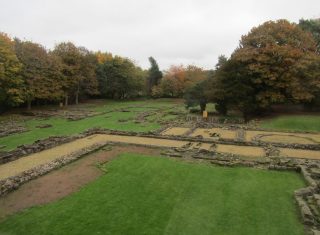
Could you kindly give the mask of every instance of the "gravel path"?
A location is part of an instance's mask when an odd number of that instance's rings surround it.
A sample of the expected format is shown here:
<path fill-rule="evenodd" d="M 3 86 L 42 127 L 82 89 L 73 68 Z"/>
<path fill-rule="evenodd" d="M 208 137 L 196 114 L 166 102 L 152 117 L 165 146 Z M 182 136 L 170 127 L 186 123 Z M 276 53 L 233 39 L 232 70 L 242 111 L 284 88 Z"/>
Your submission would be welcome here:
<path fill-rule="evenodd" d="M 43 164 L 47 163 L 85 148 L 87 148 L 96 144 L 101 144 L 109 142 L 113 142 L 160 147 L 181 147 L 189 143 L 188 141 L 174 140 L 144 137 L 130 136 L 110 135 L 104 134 L 98 134 L 76 140 L 72 142 L 68 143 L 24 157 L 8 163 L 0 165 L 0 180 L 13 176 Z M 265 150 L 261 147 L 217 144 L 216 149 L 218 152 L 235 154 L 252 157 L 261 157 L 265 156 Z M 289 157 L 298 158 L 320 159 L 320 151 L 302 150 L 298 150 L 281 148 L 281 152 Z M 199 143 L 195 142 L 200 149 L 210 149 L 211 144 Z"/>

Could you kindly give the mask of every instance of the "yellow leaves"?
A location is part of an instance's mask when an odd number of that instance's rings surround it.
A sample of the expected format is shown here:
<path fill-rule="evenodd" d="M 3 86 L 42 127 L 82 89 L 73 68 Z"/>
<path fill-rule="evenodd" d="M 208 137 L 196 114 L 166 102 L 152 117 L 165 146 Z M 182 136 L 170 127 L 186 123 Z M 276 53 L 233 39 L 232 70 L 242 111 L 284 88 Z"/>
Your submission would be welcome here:
<path fill-rule="evenodd" d="M 110 53 L 104 53 L 100 51 L 99 51 L 95 53 L 98 63 L 101 64 L 105 63 L 107 61 L 111 61 L 113 57 L 114 56 Z"/>

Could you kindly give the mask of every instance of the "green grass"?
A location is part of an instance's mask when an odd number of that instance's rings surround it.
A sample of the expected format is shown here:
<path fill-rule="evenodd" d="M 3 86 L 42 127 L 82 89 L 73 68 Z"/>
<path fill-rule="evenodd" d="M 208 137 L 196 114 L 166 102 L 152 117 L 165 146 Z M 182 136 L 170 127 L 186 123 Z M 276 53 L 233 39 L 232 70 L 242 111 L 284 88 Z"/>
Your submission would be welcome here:
<path fill-rule="evenodd" d="M 291 172 L 281 172 L 244 168 L 228 168 L 218 167 L 201 163 L 188 163 L 166 158 L 141 156 L 133 154 L 123 154 L 105 166 L 108 173 L 83 188 L 78 192 L 59 201 L 50 204 L 29 209 L 21 213 L 9 217 L 0 224 L 0 234 L 22 235 L 29 234 L 37 235 L 42 234 L 76 235 L 99 234 L 109 235 L 126 234 L 135 235 L 140 234 L 157 235 L 167 234 L 202 235 L 208 234 L 219 235 L 281 235 L 285 234 L 296 235 L 304 235 L 304 229 L 298 218 L 298 210 L 294 204 L 293 191 L 305 185 L 298 174 Z"/>
<path fill-rule="evenodd" d="M 268 129 L 277 130 L 281 130 L 302 131 L 313 131 L 320 132 L 320 115 L 296 115 L 292 116 L 282 116 L 270 119 L 266 119 L 262 121 L 261 126 L 262 127 Z"/>
<path fill-rule="evenodd" d="M 150 101 L 127 101 L 123 102 L 109 101 L 95 105 L 81 105 L 78 107 L 94 110 L 100 112 L 108 112 L 108 113 L 75 121 L 71 121 L 61 118 L 49 118 L 45 120 L 31 119 L 24 122 L 24 124 L 30 131 L 22 133 L 13 134 L 6 137 L 0 138 L 0 145 L 5 145 L 6 147 L 2 149 L 6 151 L 11 150 L 22 144 L 30 144 L 37 140 L 46 138 L 50 136 L 57 136 L 78 134 L 90 128 L 99 127 L 116 130 L 142 132 L 152 131 L 158 129 L 162 126 L 158 123 L 162 120 L 168 120 L 175 117 L 166 115 L 167 112 L 178 105 L 170 101 L 165 100 L 155 101 Z M 134 119 L 140 113 L 147 111 L 158 111 L 157 118 L 153 119 L 147 119 L 147 121 L 143 123 L 136 123 Z M 49 128 L 37 128 L 35 127 L 42 124 L 50 124 L 53 126 Z M 129 112 L 119 112 L 118 109 L 126 109 L 131 111 Z M 125 122 L 119 122 L 119 120 L 125 120 Z"/>

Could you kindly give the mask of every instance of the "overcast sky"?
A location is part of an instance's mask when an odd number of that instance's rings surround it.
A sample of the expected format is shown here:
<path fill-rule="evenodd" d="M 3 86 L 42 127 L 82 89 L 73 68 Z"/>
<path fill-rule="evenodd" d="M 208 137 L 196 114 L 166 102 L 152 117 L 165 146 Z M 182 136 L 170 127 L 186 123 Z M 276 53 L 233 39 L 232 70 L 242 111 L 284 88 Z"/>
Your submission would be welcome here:
<path fill-rule="evenodd" d="M 106 51 L 133 59 L 137 64 L 145 68 L 149 66 L 148 57 L 153 56 L 158 62 L 160 67 L 163 71 L 173 64 L 193 64 L 205 68 L 214 68 L 218 56 L 222 54 L 229 56 L 237 46 L 241 35 L 246 34 L 253 26 L 257 26 L 265 21 L 285 18 L 296 23 L 301 18 L 320 18 L 320 0 L 198 0 L 0 0 L 0 31 L 6 32 L 11 36 L 34 41 L 42 44 L 49 49 L 53 48 L 56 43 L 63 41 L 71 41 L 79 46 L 84 46 L 91 50 L 97 50 Z"/>

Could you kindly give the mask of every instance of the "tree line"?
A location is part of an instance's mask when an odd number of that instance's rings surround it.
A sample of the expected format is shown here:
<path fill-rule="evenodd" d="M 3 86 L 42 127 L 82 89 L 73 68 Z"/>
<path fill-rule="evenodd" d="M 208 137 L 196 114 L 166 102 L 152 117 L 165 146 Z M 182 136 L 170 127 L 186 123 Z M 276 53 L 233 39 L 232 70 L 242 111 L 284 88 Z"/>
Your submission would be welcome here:
<path fill-rule="evenodd" d="M 99 97 L 123 99 L 144 94 L 146 76 L 147 72 L 138 67 L 130 59 L 106 53 L 90 51 L 84 47 L 78 47 L 70 42 L 63 42 L 56 45 L 53 50 L 47 50 L 40 44 L 29 41 L 22 41 L 17 38 L 13 39 L 4 33 L 0 33 L 0 110 L 24 104 L 30 109 L 32 103 L 52 103 L 63 102 L 65 106 L 71 102 L 77 104 L 81 98 Z"/>
<path fill-rule="evenodd" d="M 260 114 L 268 110 L 275 104 L 302 104 L 307 108 L 319 107 L 320 103 L 320 19 L 305 20 L 301 19 L 299 24 L 291 23 L 287 20 L 269 21 L 257 27 L 255 27 L 247 34 L 242 37 L 239 44 L 229 58 L 221 55 L 213 73 L 209 78 L 198 83 L 189 90 L 185 96 L 187 105 L 191 106 L 199 103 L 203 111 L 207 102 L 212 102 L 216 104 L 216 110 L 225 116 L 230 110 L 236 110 L 241 112 L 246 120 L 255 115 Z"/>
<path fill-rule="evenodd" d="M 188 107 L 198 105 L 204 110 L 208 102 L 215 102 L 217 112 L 225 115 L 232 110 L 240 111 L 246 119 L 256 114 L 266 111 L 274 104 L 302 104 L 310 108 L 320 105 L 320 19 L 302 20 L 297 24 L 285 20 L 269 21 L 252 29 L 248 34 L 242 36 L 239 45 L 229 57 L 220 56 L 215 68 L 211 70 L 205 70 L 194 65 L 185 66 L 181 65 L 173 65 L 166 71 L 161 71 L 154 57 L 149 57 L 150 67 L 147 71 L 141 68 L 128 58 L 117 56 L 107 52 L 93 51 L 77 46 L 70 42 L 63 42 L 56 45 L 52 50 L 48 50 L 41 45 L 30 41 L 23 41 L 17 38 L 12 39 L 4 33 L 0 33 L 0 110 L 15 106 L 25 105 L 29 108 L 34 104 L 58 103 L 63 102 L 65 106 L 72 102 L 76 104 L 83 98 L 97 98 L 124 99 L 139 97 L 184 97 Z"/>

